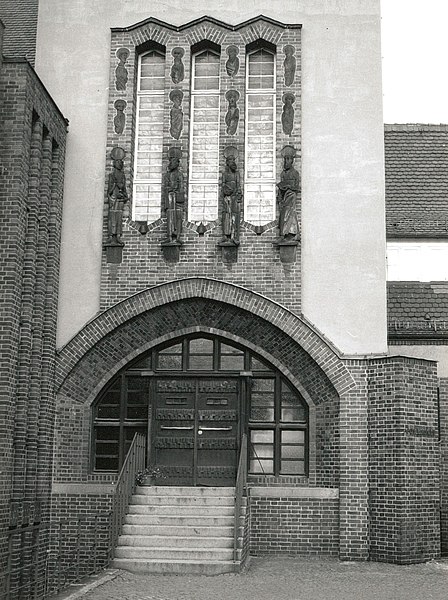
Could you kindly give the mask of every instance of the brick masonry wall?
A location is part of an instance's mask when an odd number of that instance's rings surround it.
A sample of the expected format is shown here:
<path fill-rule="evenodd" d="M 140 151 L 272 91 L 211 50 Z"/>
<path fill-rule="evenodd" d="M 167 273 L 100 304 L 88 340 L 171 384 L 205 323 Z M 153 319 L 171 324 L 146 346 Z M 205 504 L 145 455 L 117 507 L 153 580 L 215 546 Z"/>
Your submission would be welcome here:
<path fill-rule="evenodd" d="M 439 395 L 440 441 L 441 463 L 441 471 L 440 475 L 441 479 L 441 551 L 444 556 L 448 555 L 448 378 L 441 378 L 439 381 Z"/>
<path fill-rule="evenodd" d="M 55 337 L 60 237 L 66 123 L 27 61 L 16 62 L 5 59 L 0 76 L 0 95 L 3 101 L 0 107 L 0 145 L 3 179 L 0 194 L 0 219 L 2 227 L 2 264 L 0 268 L 1 295 L 0 300 L 3 323 L 0 333 L 1 350 L 9 358 L 0 372 L 1 405 L 5 411 L 0 420 L 0 448 L 3 466 L 0 477 L 0 545 L 5 541 L 4 534 L 13 512 L 18 525 L 29 522 L 28 511 L 36 518 L 39 513 L 45 522 L 49 517 L 53 435 L 54 395 Z"/>
<path fill-rule="evenodd" d="M 448 238 L 448 210 L 446 200 L 448 192 L 448 179 L 446 175 L 448 168 L 448 125 L 426 125 L 417 124 L 413 125 L 385 125 L 385 166 L 387 234 L 388 238 L 407 237 Z"/>
<path fill-rule="evenodd" d="M 189 144 L 191 47 L 205 40 L 219 46 L 221 50 L 220 170 L 224 170 L 223 150 L 228 145 L 236 146 L 239 152 L 238 165 L 242 183 L 244 179 L 245 111 L 245 54 L 247 45 L 261 39 L 277 47 L 276 116 L 276 165 L 278 182 L 282 168 L 281 150 L 285 144 L 293 144 L 297 150 L 296 169 L 300 170 L 301 144 L 301 31 L 299 26 L 291 28 L 255 19 L 253 23 L 241 27 L 225 26 L 213 21 L 178 28 L 150 20 L 138 26 L 112 30 L 110 70 L 110 87 L 106 165 L 106 175 L 111 169 L 110 151 L 115 145 L 126 149 L 125 167 L 131 191 L 132 185 L 136 107 L 135 96 L 138 53 L 152 42 L 166 48 L 163 171 L 167 168 L 168 147 L 174 145 L 183 149 L 181 164 L 188 196 L 188 152 Z M 184 222 L 183 245 L 178 263 L 167 263 L 162 255 L 161 242 L 166 236 L 166 220 L 163 218 L 149 224 L 149 232 L 144 236 L 138 233 L 139 224 L 127 219 L 124 228 L 123 262 L 119 265 L 107 263 L 105 252 L 103 256 L 101 291 L 101 308 L 105 309 L 134 293 L 160 283 L 193 275 L 209 277 L 238 284 L 266 295 L 300 313 L 300 245 L 296 253 L 295 262 L 288 264 L 280 262 L 278 249 L 272 242 L 279 236 L 276 221 L 266 224 L 256 233 L 255 226 L 243 220 L 237 263 L 229 265 L 222 262 L 221 249 L 217 245 L 223 236 L 219 217 L 208 224 L 204 235 L 197 235 L 197 224 Z M 182 109 L 184 114 L 183 129 L 178 142 L 169 134 L 170 93 L 174 87 L 181 88 L 184 94 Z M 227 135 L 225 120 L 227 101 L 225 95 L 232 88 L 240 93 L 238 105 L 241 113 L 236 135 Z M 286 91 L 294 93 L 294 127 L 291 135 L 284 134 L 281 126 L 282 98 Z M 293 84 L 286 88 L 283 74 L 284 48 L 286 44 L 295 45 L 296 72 Z M 115 71 L 118 61 L 116 54 L 121 47 L 131 51 L 126 64 L 128 80 L 125 90 L 116 90 Z M 172 49 L 180 46 L 184 51 L 185 79 L 176 86 L 171 82 Z M 240 69 L 234 78 L 228 76 L 225 67 L 227 56 L 226 49 L 230 44 L 239 47 Z M 119 98 L 126 101 L 126 124 L 122 134 L 117 134 L 114 129 L 115 103 Z M 104 233 L 107 237 L 107 217 L 108 207 L 105 203 Z M 300 220 L 300 201 L 297 208 Z"/>
<path fill-rule="evenodd" d="M 287 495 L 280 497 L 251 497 L 251 534 L 250 553 L 256 556 L 272 554 L 319 555 L 326 555 L 337 556 L 339 549 L 339 503 L 337 499 L 317 499 L 289 497 Z"/>
<path fill-rule="evenodd" d="M 438 420 L 436 364 L 428 361 L 399 357 L 371 360 L 369 368 L 369 430 L 370 446 L 369 450 L 370 508 L 370 557 L 374 560 L 404 564 L 429 560 L 440 556 L 440 449 L 438 439 Z"/>

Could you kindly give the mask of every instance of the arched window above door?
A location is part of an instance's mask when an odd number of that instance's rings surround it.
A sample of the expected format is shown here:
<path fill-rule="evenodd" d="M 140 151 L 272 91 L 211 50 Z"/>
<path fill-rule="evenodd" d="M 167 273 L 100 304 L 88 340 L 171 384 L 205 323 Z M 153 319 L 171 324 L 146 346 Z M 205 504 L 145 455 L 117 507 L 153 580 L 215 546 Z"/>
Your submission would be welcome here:
<path fill-rule="evenodd" d="M 154 447 L 150 462 L 167 461 L 167 448 L 185 442 L 188 448 L 217 447 L 213 460 L 220 462 L 225 448 L 229 455 L 226 460 L 226 482 L 231 481 L 242 431 L 247 432 L 249 443 L 249 473 L 260 475 L 307 475 L 307 451 L 308 409 L 306 402 L 292 385 L 278 370 L 250 350 L 218 336 L 191 335 L 157 347 L 130 364 L 110 382 L 93 406 L 93 470 L 98 471 L 116 471 L 120 468 L 135 432 L 148 434 L 148 423 L 152 433 L 152 444 L 164 448 L 163 452 Z M 220 442 L 218 434 L 206 444 L 206 435 L 217 430 L 233 431 L 233 437 Z M 191 439 L 182 434 L 182 442 L 169 438 L 178 431 L 191 430 Z M 193 430 L 199 423 L 200 437 L 196 444 Z M 207 426 L 206 419 L 218 419 L 220 427 L 211 422 Z M 210 467 L 203 466 L 201 474 L 210 472 Z M 220 443 L 223 451 L 220 456 Z M 199 484 L 204 480 L 198 477 Z"/>

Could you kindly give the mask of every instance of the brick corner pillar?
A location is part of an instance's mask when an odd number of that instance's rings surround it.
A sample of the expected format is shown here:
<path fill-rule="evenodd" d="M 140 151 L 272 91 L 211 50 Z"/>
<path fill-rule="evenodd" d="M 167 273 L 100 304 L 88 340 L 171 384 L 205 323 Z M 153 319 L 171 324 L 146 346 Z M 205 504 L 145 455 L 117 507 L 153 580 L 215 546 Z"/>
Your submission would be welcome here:
<path fill-rule="evenodd" d="M 350 392 L 341 396 L 339 424 L 340 430 L 340 465 L 339 514 L 340 529 L 339 540 L 339 559 L 344 560 L 365 560 L 369 559 L 368 548 L 368 421 L 368 400 L 367 371 L 365 362 L 352 360 L 346 363 L 354 378 L 356 385 Z"/>
<path fill-rule="evenodd" d="M 370 559 L 378 561 L 405 564 L 423 562 L 440 556 L 440 459 L 436 362 L 400 357 L 389 357 L 370 361 L 369 370 L 369 473 L 370 499 Z"/>

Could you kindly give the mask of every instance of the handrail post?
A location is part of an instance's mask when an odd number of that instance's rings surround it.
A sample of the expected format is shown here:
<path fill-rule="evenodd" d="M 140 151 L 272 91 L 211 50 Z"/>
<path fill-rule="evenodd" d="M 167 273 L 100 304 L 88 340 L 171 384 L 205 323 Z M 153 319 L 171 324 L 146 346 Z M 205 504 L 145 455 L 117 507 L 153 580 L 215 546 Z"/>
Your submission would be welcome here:
<path fill-rule="evenodd" d="M 247 480 L 247 435 L 243 433 L 239 460 L 237 474 L 235 489 L 235 503 L 234 526 L 234 547 L 233 558 L 235 564 L 238 560 L 238 545 L 240 522 L 242 502 L 242 498 L 246 494 Z"/>

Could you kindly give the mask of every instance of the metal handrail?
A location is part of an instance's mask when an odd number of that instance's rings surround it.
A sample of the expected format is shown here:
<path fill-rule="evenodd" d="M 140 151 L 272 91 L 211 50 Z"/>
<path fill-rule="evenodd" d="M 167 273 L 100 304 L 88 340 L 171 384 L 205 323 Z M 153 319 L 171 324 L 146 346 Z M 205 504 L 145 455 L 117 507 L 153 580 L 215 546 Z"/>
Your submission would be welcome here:
<path fill-rule="evenodd" d="M 122 528 L 132 495 L 135 493 L 136 485 L 136 477 L 139 471 L 145 470 L 146 440 L 144 435 L 136 433 L 126 456 L 117 480 L 112 505 L 111 552 L 111 558 L 114 557 L 115 550 Z"/>
<path fill-rule="evenodd" d="M 237 562 L 238 558 L 238 543 L 239 533 L 242 502 L 243 497 L 246 496 L 247 490 L 247 434 L 243 434 L 239 459 L 235 489 L 235 500 L 234 533 L 234 562 Z"/>

